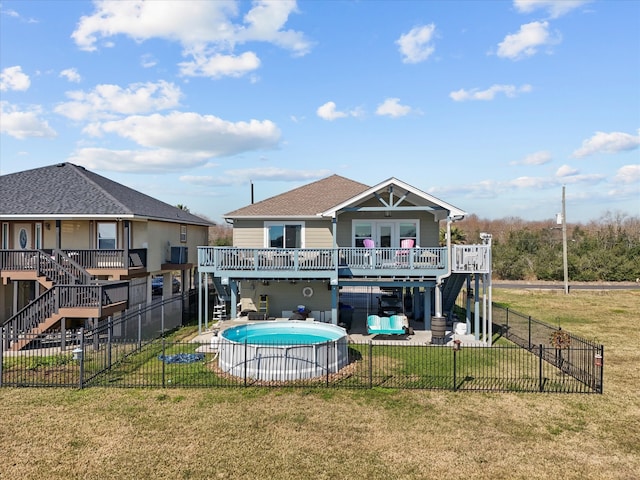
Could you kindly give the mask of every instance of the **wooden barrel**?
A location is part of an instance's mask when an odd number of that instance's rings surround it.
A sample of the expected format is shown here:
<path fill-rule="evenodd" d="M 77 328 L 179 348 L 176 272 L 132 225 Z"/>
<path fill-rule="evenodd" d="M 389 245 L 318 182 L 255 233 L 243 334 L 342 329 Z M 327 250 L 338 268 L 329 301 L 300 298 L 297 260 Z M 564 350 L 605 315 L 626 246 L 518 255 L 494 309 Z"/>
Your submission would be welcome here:
<path fill-rule="evenodd" d="M 446 318 L 444 317 L 433 316 L 431 319 L 431 328 L 432 338 L 444 338 L 446 331 Z"/>

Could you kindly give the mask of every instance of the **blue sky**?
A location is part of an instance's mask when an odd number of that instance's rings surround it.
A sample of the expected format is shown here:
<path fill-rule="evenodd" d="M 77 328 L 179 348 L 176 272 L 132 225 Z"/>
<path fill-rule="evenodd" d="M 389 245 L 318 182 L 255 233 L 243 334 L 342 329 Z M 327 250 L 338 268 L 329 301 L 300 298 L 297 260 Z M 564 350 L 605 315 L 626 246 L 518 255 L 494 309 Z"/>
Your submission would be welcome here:
<path fill-rule="evenodd" d="M 497 1 L 359 1 L 149 2 L 127 1 L 0 1 L 0 172 L 4 174 L 69 161 L 172 204 L 186 204 L 192 212 L 220 222 L 223 214 L 250 203 L 250 181 L 254 184 L 256 201 L 336 173 L 372 186 L 394 176 L 468 212 L 489 219 L 517 216 L 527 220 L 551 219 L 560 211 L 562 185 L 566 185 L 568 222 L 587 222 L 609 211 L 640 216 L 640 1 L 527 0 Z"/>

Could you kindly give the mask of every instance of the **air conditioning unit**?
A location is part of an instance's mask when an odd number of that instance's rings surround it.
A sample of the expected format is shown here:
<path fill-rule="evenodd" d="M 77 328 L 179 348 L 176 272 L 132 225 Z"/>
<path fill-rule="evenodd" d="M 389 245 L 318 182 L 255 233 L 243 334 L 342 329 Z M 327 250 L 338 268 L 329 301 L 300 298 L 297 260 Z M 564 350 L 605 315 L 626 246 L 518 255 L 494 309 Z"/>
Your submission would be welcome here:
<path fill-rule="evenodd" d="M 184 264 L 188 262 L 188 248 L 181 246 L 177 247 L 173 246 L 171 248 L 171 264 Z"/>

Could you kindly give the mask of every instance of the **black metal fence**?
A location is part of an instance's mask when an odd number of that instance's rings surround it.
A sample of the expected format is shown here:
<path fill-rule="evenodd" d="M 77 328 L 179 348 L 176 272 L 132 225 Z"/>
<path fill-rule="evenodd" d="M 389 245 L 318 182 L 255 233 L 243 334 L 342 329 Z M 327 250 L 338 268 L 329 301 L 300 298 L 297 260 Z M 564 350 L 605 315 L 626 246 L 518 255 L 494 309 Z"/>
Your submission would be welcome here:
<path fill-rule="evenodd" d="M 64 342 L 54 334 L 39 337 L 30 350 L 16 351 L 3 347 L 0 364 L 0 386 L 85 387 L 96 386 L 129 387 L 229 387 L 262 386 L 361 388 L 385 387 L 389 388 L 574 393 L 603 393 L 603 347 L 513 311 L 494 306 L 494 330 L 515 344 L 487 346 L 446 346 L 393 342 L 348 342 L 332 344 L 318 344 L 310 349 L 295 350 L 290 346 L 273 343 L 259 352 L 247 344 L 235 344 L 233 354 L 223 351 L 224 345 L 219 342 L 203 344 L 183 341 L 170 332 L 195 315 L 195 293 L 191 292 L 135 308 L 91 327 L 65 333 Z M 332 349 L 345 349 L 333 355 Z"/>

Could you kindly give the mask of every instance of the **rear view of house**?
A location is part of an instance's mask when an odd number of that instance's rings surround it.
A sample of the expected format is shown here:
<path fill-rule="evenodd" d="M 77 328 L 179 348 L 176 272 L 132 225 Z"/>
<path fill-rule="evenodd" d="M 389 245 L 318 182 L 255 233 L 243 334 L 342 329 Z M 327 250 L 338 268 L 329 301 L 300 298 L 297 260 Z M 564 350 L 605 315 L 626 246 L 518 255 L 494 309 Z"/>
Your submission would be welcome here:
<path fill-rule="evenodd" d="M 374 287 L 380 290 L 402 289 L 412 293 L 412 314 L 424 321 L 424 329 L 432 330 L 432 321 L 440 323 L 450 310 L 461 287 L 472 274 L 487 275 L 490 271 L 490 245 L 451 245 L 449 234 L 445 246 L 439 245 L 439 230 L 442 222 L 448 234 L 452 223 L 462 219 L 467 214 L 458 208 L 396 178 L 390 178 L 372 187 L 337 175 L 332 176 L 225 214 L 226 220 L 233 223 L 233 247 L 199 247 L 199 273 L 210 276 L 221 299 L 228 299 L 233 318 L 247 302 L 268 317 L 287 318 L 299 304 L 310 310 L 317 321 L 339 323 L 340 293 L 345 287 Z M 209 282 L 201 281 L 205 289 Z"/>

